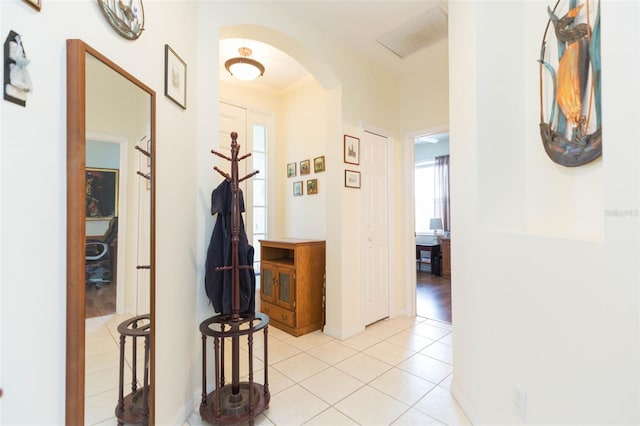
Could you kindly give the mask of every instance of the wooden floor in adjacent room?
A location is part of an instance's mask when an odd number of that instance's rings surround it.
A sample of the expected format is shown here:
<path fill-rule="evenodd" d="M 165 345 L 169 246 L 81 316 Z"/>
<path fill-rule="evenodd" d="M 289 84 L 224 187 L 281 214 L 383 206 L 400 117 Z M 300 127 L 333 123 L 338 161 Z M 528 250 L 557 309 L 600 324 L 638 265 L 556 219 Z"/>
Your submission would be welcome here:
<path fill-rule="evenodd" d="M 417 288 L 416 295 L 417 301 L 416 312 L 419 316 L 449 323 L 452 321 L 451 302 L 451 284 L 450 279 L 443 278 L 440 276 L 433 275 L 428 271 L 419 271 L 417 274 Z M 103 284 L 100 289 L 92 285 L 87 285 L 86 304 L 86 317 L 89 318 L 115 313 L 115 306 L 116 298 L 115 285 L 109 284 Z"/>
<path fill-rule="evenodd" d="M 416 314 L 423 317 L 449 323 L 452 323 L 451 294 L 451 281 L 449 279 L 434 275 L 429 271 L 417 271 L 417 278 L 416 303 Z"/>
<path fill-rule="evenodd" d="M 103 283 L 99 287 L 89 283 L 86 287 L 86 318 L 93 318 L 115 313 L 116 309 L 116 287 L 115 283 Z"/>

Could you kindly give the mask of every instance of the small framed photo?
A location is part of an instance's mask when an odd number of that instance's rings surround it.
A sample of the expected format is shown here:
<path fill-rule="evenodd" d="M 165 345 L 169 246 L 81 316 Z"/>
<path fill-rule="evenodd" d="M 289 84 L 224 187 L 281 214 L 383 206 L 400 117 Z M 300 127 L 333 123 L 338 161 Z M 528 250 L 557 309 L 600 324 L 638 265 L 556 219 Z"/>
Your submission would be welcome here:
<path fill-rule="evenodd" d="M 287 166 L 287 177 L 295 177 L 297 174 L 297 165 L 294 161 L 294 163 L 288 163 Z"/>
<path fill-rule="evenodd" d="M 164 86 L 165 92 L 165 96 L 167 96 L 182 108 L 186 110 L 186 89 L 187 65 L 167 43 L 165 46 L 165 82 Z"/>
<path fill-rule="evenodd" d="M 39 11 L 41 10 L 42 2 L 42 0 L 23 0 L 27 3 L 34 8 Z"/>
<path fill-rule="evenodd" d="M 307 183 L 307 194 L 311 195 L 312 194 L 317 194 L 318 192 L 318 186 L 317 179 L 311 179 L 306 181 Z"/>
<path fill-rule="evenodd" d="M 360 140 L 359 138 L 344 134 L 344 163 L 354 164 L 359 165 L 359 144 Z"/>
<path fill-rule="evenodd" d="M 304 192 L 303 187 L 303 182 L 301 181 L 297 181 L 293 183 L 293 195 L 296 196 L 302 196 Z"/>
<path fill-rule="evenodd" d="M 349 170 L 345 170 L 345 187 L 352 188 L 359 188 L 361 187 L 360 178 L 360 172 L 356 171 Z"/>
<path fill-rule="evenodd" d="M 86 167 L 86 218 L 92 220 L 108 218 L 117 216 L 118 208 L 118 201 L 119 169 L 92 168 Z"/>
<path fill-rule="evenodd" d="M 306 175 L 310 174 L 310 160 L 304 160 L 300 162 L 300 175 Z"/>
<path fill-rule="evenodd" d="M 316 173 L 325 171 L 325 156 L 322 156 L 314 158 L 314 172 Z"/>

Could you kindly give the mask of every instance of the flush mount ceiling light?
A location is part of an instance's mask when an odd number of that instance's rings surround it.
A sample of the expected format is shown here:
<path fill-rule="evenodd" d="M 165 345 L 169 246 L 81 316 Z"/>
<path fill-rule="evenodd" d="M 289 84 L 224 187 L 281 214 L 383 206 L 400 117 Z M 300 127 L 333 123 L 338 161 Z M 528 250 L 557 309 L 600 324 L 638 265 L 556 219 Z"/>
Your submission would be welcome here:
<path fill-rule="evenodd" d="M 252 50 L 246 47 L 242 47 L 238 49 L 240 57 L 236 57 L 228 60 L 225 63 L 225 67 L 230 74 L 241 80 L 248 81 L 252 80 L 264 74 L 265 68 L 261 63 L 249 57 L 252 55 Z"/>

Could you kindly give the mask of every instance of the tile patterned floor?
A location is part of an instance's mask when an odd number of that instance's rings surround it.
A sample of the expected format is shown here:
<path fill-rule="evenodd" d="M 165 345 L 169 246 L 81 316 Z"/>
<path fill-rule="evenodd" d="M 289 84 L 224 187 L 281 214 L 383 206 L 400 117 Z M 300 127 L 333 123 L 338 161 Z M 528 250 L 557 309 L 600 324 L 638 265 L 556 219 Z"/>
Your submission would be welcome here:
<path fill-rule="evenodd" d="M 119 376 L 119 334 L 116 329 L 120 323 L 131 317 L 131 315 L 118 315 L 113 314 L 91 318 L 86 319 L 85 360 L 86 379 L 85 384 L 85 425 L 116 425 L 117 423 L 114 412 L 118 400 Z M 124 392 L 128 393 L 131 381 L 131 352 L 128 348 L 131 343 L 127 339 L 125 357 L 127 367 L 125 371 L 125 381 L 128 385 Z M 144 351 L 139 349 L 136 357 L 140 366 L 144 364 Z M 142 370 L 139 370 L 138 381 L 142 379 L 141 374 Z"/>
<path fill-rule="evenodd" d="M 446 323 L 420 317 L 400 317 L 381 321 L 366 328 L 363 333 L 342 341 L 330 337 L 318 331 L 299 337 L 294 337 L 272 326 L 269 329 L 269 384 L 271 399 L 268 409 L 255 419 L 255 425 L 320 425 L 324 426 L 363 425 L 469 425 L 469 421 L 450 394 L 452 374 L 452 341 L 451 326 Z M 113 415 L 114 403 L 117 399 L 118 343 L 117 325 L 128 317 L 113 315 L 87 320 L 87 372 L 86 425 L 115 425 L 116 421 Z M 257 383 L 261 383 L 263 363 L 261 359 L 263 339 L 257 335 L 254 341 L 254 372 Z M 182 426 L 203 426 L 208 424 L 201 420 L 197 406 Z M 241 365 L 240 375 L 246 374 L 246 365 Z"/>
<path fill-rule="evenodd" d="M 381 321 L 366 328 L 363 333 L 342 341 L 330 337 L 318 331 L 299 337 L 293 337 L 272 326 L 269 330 L 269 383 L 271 399 L 268 409 L 255 419 L 255 425 L 316 425 L 329 426 L 352 425 L 464 425 L 471 424 L 450 394 L 452 366 L 451 326 L 446 323 L 420 317 L 399 317 Z M 255 357 L 254 368 L 255 380 L 261 384 L 263 362 L 259 359 L 263 344 L 261 338 L 254 341 Z M 196 407 L 183 426 L 205 426 Z"/>

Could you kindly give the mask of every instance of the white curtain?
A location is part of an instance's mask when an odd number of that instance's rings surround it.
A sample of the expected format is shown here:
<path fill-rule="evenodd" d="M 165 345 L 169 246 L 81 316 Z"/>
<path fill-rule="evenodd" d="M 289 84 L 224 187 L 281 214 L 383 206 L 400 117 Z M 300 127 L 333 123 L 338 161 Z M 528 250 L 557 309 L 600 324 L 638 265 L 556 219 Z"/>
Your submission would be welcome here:
<path fill-rule="evenodd" d="M 436 157 L 435 162 L 434 197 L 435 195 L 434 210 L 434 217 L 442 219 L 443 229 L 445 231 L 450 231 L 450 210 L 449 187 L 449 155 Z"/>

